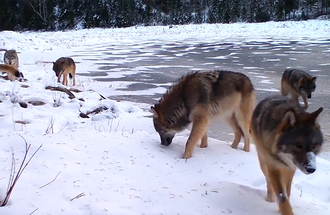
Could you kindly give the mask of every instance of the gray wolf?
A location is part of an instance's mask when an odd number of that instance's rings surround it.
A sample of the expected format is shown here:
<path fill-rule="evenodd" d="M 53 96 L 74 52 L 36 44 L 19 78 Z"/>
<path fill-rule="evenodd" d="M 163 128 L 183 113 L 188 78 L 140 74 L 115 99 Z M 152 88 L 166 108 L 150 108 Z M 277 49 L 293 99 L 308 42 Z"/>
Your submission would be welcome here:
<path fill-rule="evenodd" d="M 307 98 L 311 98 L 312 94 L 316 87 L 315 80 L 316 82 L 316 77 L 313 77 L 306 72 L 303 71 L 298 69 L 286 69 L 283 74 L 281 82 L 281 94 L 284 96 L 290 95 L 292 99 L 298 103 L 299 103 L 299 99 L 300 95 L 303 99 L 304 103 L 304 109 L 308 109 L 308 105 Z"/>
<path fill-rule="evenodd" d="M 19 60 L 18 55 L 16 51 L 17 50 L 6 50 L 4 54 L 4 62 L 5 64 L 13 66 L 17 68 L 19 67 Z"/>
<path fill-rule="evenodd" d="M 200 139 L 201 141 L 200 147 L 207 147 L 207 131 L 210 119 L 223 117 L 233 130 L 235 135 L 234 140 L 231 146 L 236 149 L 243 135 L 244 139 L 244 151 L 248 152 L 250 149 L 250 134 L 249 132 L 253 109 L 255 104 L 255 96 L 253 86 L 249 78 L 245 74 L 228 71 L 215 70 L 213 71 L 196 71 L 180 78 L 164 95 L 162 99 L 158 103 L 151 107 L 153 114 L 153 121 L 155 130 L 159 133 L 162 145 L 169 146 L 172 142 L 172 140 L 176 133 L 182 131 L 192 122 L 192 129 L 187 141 L 183 158 L 187 159 L 191 157 L 195 146 Z"/>
<path fill-rule="evenodd" d="M 69 77 L 73 79 L 73 85 L 75 85 L 75 79 L 76 67 L 75 63 L 73 59 L 69 57 L 62 57 L 55 61 L 54 63 L 53 61 L 53 70 L 55 71 L 56 75 L 58 78 L 58 82 L 61 82 L 61 76 L 63 76 L 63 80 L 62 84 L 66 86 L 68 86 L 68 80 L 67 76 L 69 75 Z"/>
<path fill-rule="evenodd" d="M 323 141 L 323 136 L 317 118 L 323 109 L 322 107 L 315 111 L 310 113 L 306 112 L 302 107 L 290 98 L 278 95 L 265 98 L 264 100 L 260 101 L 253 112 L 251 130 L 251 135 L 256 147 L 260 166 L 262 171 L 265 176 L 267 184 L 267 195 L 266 200 L 270 202 L 277 200 L 281 215 L 293 215 L 292 209 L 289 202 L 292 180 L 294 176 L 296 168 L 300 169 L 304 174 L 312 174 L 316 169 L 315 156 L 320 152 Z"/>
<path fill-rule="evenodd" d="M 7 75 L 6 79 L 9 79 L 11 81 L 20 80 L 18 81 L 23 81 L 24 79 L 24 77 L 22 73 L 15 67 L 10 65 L 4 64 L 0 64 L 0 72 L 4 73 L 8 74 Z"/>

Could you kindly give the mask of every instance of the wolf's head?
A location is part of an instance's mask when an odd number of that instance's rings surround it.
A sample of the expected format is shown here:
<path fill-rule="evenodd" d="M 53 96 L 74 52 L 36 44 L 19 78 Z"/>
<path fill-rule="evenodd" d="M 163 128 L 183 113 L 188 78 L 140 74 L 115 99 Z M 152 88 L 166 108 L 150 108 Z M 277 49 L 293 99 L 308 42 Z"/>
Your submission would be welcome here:
<path fill-rule="evenodd" d="M 156 105 L 151 107 L 151 109 L 153 113 L 153 122 L 155 130 L 157 131 L 160 136 L 161 142 L 161 144 L 165 146 L 169 146 L 172 142 L 172 140 L 174 137 L 176 133 L 176 131 L 170 128 L 171 127 L 164 122 L 164 118 L 160 112 L 159 110 L 159 106 L 157 103 Z"/>
<path fill-rule="evenodd" d="M 299 92 L 300 92 L 306 95 L 307 98 L 311 98 L 311 95 L 313 91 L 315 91 L 316 86 L 315 81 L 316 81 L 316 77 L 302 77 L 299 79 L 298 86 Z"/>
<path fill-rule="evenodd" d="M 18 56 L 16 50 L 7 50 L 4 55 L 4 62 L 9 65 L 16 66 L 18 63 Z"/>
<path fill-rule="evenodd" d="M 55 62 L 53 62 L 53 70 L 56 74 L 57 78 L 64 70 L 64 66 L 65 62 L 62 60 L 58 60 Z"/>
<path fill-rule="evenodd" d="M 282 119 L 279 128 L 279 135 L 277 139 L 277 150 L 280 152 L 282 161 L 283 161 L 289 166 L 294 166 L 289 164 L 293 163 L 296 166 L 303 172 L 307 174 L 313 173 L 316 169 L 315 155 L 316 155 L 320 152 L 323 141 L 323 136 L 318 123 L 316 120 L 319 114 L 322 112 L 323 108 L 322 107 L 314 112 L 310 113 L 298 113 L 294 110 L 288 111 Z"/>

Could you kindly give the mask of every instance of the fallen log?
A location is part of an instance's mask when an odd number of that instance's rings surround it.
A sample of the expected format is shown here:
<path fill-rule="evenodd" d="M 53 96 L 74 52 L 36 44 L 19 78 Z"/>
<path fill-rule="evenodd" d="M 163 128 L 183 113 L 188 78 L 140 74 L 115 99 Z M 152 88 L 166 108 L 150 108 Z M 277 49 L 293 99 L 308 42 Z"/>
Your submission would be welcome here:
<path fill-rule="evenodd" d="M 55 91 L 65 92 L 64 93 L 68 94 L 70 99 L 72 99 L 76 98 L 74 94 L 69 90 L 63 87 L 56 87 L 48 86 L 44 89 L 48 90 Z"/>

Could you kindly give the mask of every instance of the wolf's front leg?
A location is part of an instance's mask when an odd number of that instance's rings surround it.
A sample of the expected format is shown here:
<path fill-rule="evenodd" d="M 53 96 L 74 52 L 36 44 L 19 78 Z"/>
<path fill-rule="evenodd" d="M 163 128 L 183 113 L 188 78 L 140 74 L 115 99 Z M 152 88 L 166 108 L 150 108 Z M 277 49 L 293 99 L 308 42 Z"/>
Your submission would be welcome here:
<path fill-rule="evenodd" d="M 202 138 L 200 147 L 203 148 L 204 148 L 208 146 L 207 138 L 207 134 L 206 132 Z"/>
<path fill-rule="evenodd" d="M 62 73 L 58 74 L 57 82 L 60 83 L 61 83 L 61 78 L 62 74 L 60 74 Z"/>
<path fill-rule="evenodd" d="M 304 103 L 303 109 L 306 110 L 308 108 L 308 104 L 307 97 L 306 96 L 302 94 L 302 96 Z"/>
<path fill-rule="evenodd" d="M 283 177 L 287 174 L 283 174 L 282 170 L 278 169 L 271 169 L 273 170 L 269 170 L 269 181 L 276 195 L 277 200 L 279 208 L 279 213 L 280 211 L 281 215 L 294 215 L 290 204 L 289 201 L 287 189 L 288 186 L 286 184 L 284 179 L 283 181 Z"/>
<path fill-rule="evenodd" d="M 192 155 L 194 148 L 199 140 L 203 139 L 205 136 L 209 122 L 207 118 L 208 117 L 197 117 L 199 118 L 193 121 L 192 129 L 190 133 L 189 137 L 186 143 L 186 146 L 185 151 L 183 155 L 183 158 L 186 159 L 190 158 Z"/>

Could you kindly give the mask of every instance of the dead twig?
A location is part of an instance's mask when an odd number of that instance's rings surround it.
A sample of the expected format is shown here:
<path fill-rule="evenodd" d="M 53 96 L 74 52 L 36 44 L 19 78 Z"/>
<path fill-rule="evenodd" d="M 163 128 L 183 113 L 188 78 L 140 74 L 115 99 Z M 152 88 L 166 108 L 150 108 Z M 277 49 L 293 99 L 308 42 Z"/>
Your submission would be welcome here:
<path fill-rule="evenodd" d="M 44 185 L 38 188 L 41 189 L 47 186 L 55 181 L 60 174 L 62 172 L 59 172 L 52 181 L 51 181 Z"/>
<path fill-rule="evenodd" d="M 54 125 L 55 119 L 51 118 L 50 122 L 46 130 L 44 135 L 51 133 L 49 132 L 54 133 Z"/>
<path fill-rule="evenodd" d="M 63 87 L 56 87 L 48 86 L 44 89 L 48 90 L 55 91 L 65 92 L 64 93 L 68 94 L 70 99 L 76 98 L 74 94 L 69 90 Z"/>
<path fill-rule="evenodd" d="M 93 90 L 88 90 L 99 94 L 101 98 L 100 100 L 104 99 L 105 101 L 106 97 L 105 97 L 101 94 Z"/>
<path fill-rule="evenodd" d="M 74 200 L 82 197 L 86 195 L 83 193 L 81 193 L 71 199 L 69 200 L 72 201 Z"/>
<path fill-rule="evenodd" d="M 37 211 L 39 209 L 37 208 L 28 215 L 31 215 Z"/>
<path fill-rule="evenodd" d="M 46 23 L 47 23 L 46 16 L 43 17 L 40 12 L 41 12 L 41 11 L 38 12 L 29 0 L 28 2 L 32 8 L 35 13 Z M 45 4 L 45 1 L 44 1 L 41 3 Z M 40 10 L 40 8 L 38 9 Z"/>
<path fill-rule="evenodd" d="M 88 114 L 89 115 L 92 114 L 96 115 L 94 114 L 98 114 L 104 111 L 107 111 L 109 108 L 103 105 L 98 107 L 97 107 L 94 109 L 90 111 L 85 112 L 87 113 L 83 113 L 81 112 L 79 116 L 82 118 L 89 118 Z"/>
<path fill-rule="evenodd" d="M 25 153 L 21 164 L 15 176 L 15 172 L 14 154 L 12 151 L 12 165 L 11 174 L 5 199 L 1 202 L 1 206 L 6 206 L 8 202 L 12 192 L 18 180 L 21 176 L 24 171 L 32 159 L 41 148 L 42 146 L 41 144 L 36 151 L 32 154 L 30 158 L 26 161 L 31 145 L 30 143 L 28 146 L 27 142 L 24 137 L 20 135 L 24 141 L 25 143 Z"/>

